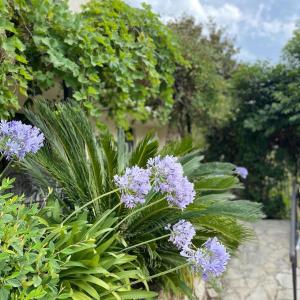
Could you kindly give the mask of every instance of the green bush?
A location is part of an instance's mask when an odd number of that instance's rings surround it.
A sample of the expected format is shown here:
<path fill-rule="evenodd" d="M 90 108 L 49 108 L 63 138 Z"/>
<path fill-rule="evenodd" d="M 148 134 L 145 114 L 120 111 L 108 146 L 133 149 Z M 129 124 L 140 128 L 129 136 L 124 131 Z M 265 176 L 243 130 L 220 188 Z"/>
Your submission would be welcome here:
<path fill-rule="evenodd" d="M 58 294 L 58 287 L 60 267 L 53 248 L 43 242 L 46 232 L 46 228 L 42 223 L 38 216 L 39 211 L 36 204 L 29 208 L 24 205 L 22 201 L 22 197 L 14 196 L 6 190 L 12 187 L 13 180 L 8 179 L 4 179 L 0 187 L 0 300 L 50 299 L 55 299 Z"/>
<path fill-rule="evenodd" d="M 251 65 L 240 65 L 233 77 L 232 83 L 238 108 L 232 121 L 222 128 L 212 128 L 208 138 L 209 146 L 207 152 L 208 159 L 230 161 L 249 168 L 249 176 L 245 182 L 245 197 L 249 199 L 263 203 L 268 218 L 286 217 L 286 208 L 282 199 L 290 197 L 290 192 L 284 187 L 287 185 L 291 186 L 291 180 L 298 177 L 300 145 L 299 116 L 298 111 L 299 93 L 298 84 L 299 80 L 298 69 L 293 66 L 281 64 L 273 66 L 266 63 L 258 63 Z M 285 190 L 286 194 L 281 193 Z"/>
<path fill-rule="evenodd" d="M 193 136 L 205 138 L 205 134 L 210 131 L 211 126 L 220 127 L 226 123 L 232 118 L 235 107 L 231 91 L 231 77 L 237 65 L 235 56 L 238 51 L 235 47 L 234 42 L 226 35 L 226 31 L 213 23 L 205 24 L 197 22 L 191 17 L 184 17 L 168 24 L 169 28 L 173 31 L 178 41 L 183 57 L 188 63 L 178 65 L 174 74 L 175 82 L 174 104 L 171 115 L 170 122 L 178 131 L 181 137 L 193 134 Z"/>

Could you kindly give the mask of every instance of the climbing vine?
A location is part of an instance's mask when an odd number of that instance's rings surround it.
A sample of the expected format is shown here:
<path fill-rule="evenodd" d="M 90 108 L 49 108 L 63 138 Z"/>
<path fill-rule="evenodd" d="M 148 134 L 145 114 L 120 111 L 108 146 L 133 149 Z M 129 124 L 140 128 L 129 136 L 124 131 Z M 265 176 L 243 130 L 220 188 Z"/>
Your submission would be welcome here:
<path fill-rule="evenodd" d="M 130 118 L 145 120 L 151 116 L 166 121 L 173 104 L 173 75 L 176 63 L 184 63 L 176 44 L 170 31 L 146 5 L 140 9 L 131 7 L 120 0 L 93 0 L 86 4 L 79 13 L 71 13 L 65 0 L 33 0 L 29 1 L 17 0 L 0 1 L 1 13 L 0 32 L 1 40 L 0 49 L 1 57 L 0 78 L 1 82 L 0 93 L 0 117 L 7 117 L 15 112 L 19 107 L 17 99 L 20 93 L 28 100 L 36 101 L 37 95 L 41 95 L 57 83 L 63 84 L 67 92 L 67 96 L 76 100 L 91 114 L 97 116 L 104 111 L 114 118 L 119 126 L 126 128 Z"/>

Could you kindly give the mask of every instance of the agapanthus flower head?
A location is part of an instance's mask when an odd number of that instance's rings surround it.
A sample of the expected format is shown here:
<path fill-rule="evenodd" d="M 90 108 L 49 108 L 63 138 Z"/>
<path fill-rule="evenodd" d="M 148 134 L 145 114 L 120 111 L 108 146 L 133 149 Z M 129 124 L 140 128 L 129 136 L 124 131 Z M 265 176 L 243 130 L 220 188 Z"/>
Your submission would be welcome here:
<path fill-rule="evenodd" d="M 248 170 L 244 167 L 236 167 L 235 169 L 235 173 L 237 174 L 244 179 L 246 179 L 248 175 Z"/>
<path fill-rule="evenodd" d="M 126 207 L 131 208 L 135 207 L 139 203 L 145 203 L 145 197 L 149 192 L 151 188 L 150 181 L 150 172 L 148 169 L 144 169 L 136 166 L 126 169 L 124 175 L 120 176 L 118 175 L 114 176 L 114 180 L 116 184 L 121 190 L 121 202 L 123 202 Z"/>
<path fill-rule="evenodd" d="M 196 233 L 196 231 L 193 225 L 188 221 L 184 220 L 181 220 L 174 225 L 167 228 L 171 230 L 171 235 L 169 239 L 170 243 L 171 242 L 180 250 L 186 249 L 190 247 L 192 240 L 194 237 Z"/>
<path fill-rule="evenodd" d="M 181 255 L 187 258 L 195 272 L 201 273 L 204 280 L 208 280 L 212 277 L 217 277 L 221 275 L 226 269 L 227 264 L 229 260 L 230 256 L 225 247 L 222 243 L 220 243 L 216 237 L 207 240 L 203 247 L 196 250 L 189 249 L 181 252 Z"/>
<path fill-rule="evenodd" d="M 27 153 L 35 153 L 43 146 L 44 140 L 44 135 L 37 127 L 25 124 L 20 121 L 0 121 L 0 152 L 9 159 L 14 157 L 18 159 L 23 159 Z"/>
<path fill-rule="evenodd" d="M 154 189 L 163 193 L 166 193 L 166 198 L 170 205 L 173 205 L 183 209 L 188 205 L 194 201 L 195 195 L 194 186 L 183 174 L 183 169 L 181 165 L 174 156 L 167 156 L 163 157 L 157 156 L 157 157 L 150 159 L 147 164 L 148 167 L 151 172 L 153 181 Z"/>

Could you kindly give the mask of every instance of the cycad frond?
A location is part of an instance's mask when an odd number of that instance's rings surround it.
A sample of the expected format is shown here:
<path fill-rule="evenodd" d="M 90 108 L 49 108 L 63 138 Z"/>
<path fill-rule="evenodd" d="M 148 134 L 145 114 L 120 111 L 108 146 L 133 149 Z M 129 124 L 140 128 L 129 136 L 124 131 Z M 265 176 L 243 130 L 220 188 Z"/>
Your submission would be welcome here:
<path fill-rule="evenodd" d="M 212 217 L 210 216 L 204 216 L 199 218 L 195 221 L 195 225 L 199 234 L 197 236 L 197 240 L 199 244 L 204 243 L 208 237 L 212 236 L 216 236 L 225 244 L 231 249 L 234 250 L 242 243 L 251 239 L 254 237 L 252 230 L 243 223 L 239 223 L 236 219 L 231 217 L 217 216 Z"/>
<path fill-rule="evenodd" d="M 153 157 L 157 154 L 158 148 L 159 145 L 157 140 L 155 140 L 153 134 L 150 133 L 145 136 L 137 145 L 131 154 L 130 159 L 130 163 L 128 164 L 132 165 L 130 166 L 137 165 L 141 167 L 145 167 L 149 158 Z"/>
<path fill-rule="evenodd" d="M 183 156 L 189 153 L 194 150 L 195 150 L 195 146 L 193 145 L 193 141 L 192 137 L 186 137 L 184 138 L 176 141 L 172 141 L 168 143 L 161 149 L 159 154 L 163 156 L 167 155 L 171 155 L 179 157 Z"/>
<path fill-rule="evenodd" d="M 200 151 L 195 149 L 190 139 L 168 145 L 158 152 L 158 143 L 150 133 L 130 152 L 126 146 L 124 134 L 120 131 L 117 141 L 107 132 L 101 132 L 96 139 L 93 128 L 85 114 L 76 106 L 69 105 L 59 106 L 55 111 L 43 104 L 39 104 L 37 113 L 26 112 L 31 121 L 43 131 L 48 141 L 48 146 L 43 148 L 38 154 L 25 160 L 24 166 L 38 181 L 42 187 L 52 186 L 60 188 L 57 198 L 62 202 L 69 205 L 69 211 L 82 204 L 115 188 L 113 176 L 123 172 L 126 167 L 136 165 L 145 167 L 148 159 L 157 155 L 177 155 L 187 177 L 194 182 L 197 193 L 195 201 L 183 211 L 174 207 L 169 207 L 167 201 L 163 201 L 137 213 L 125 222 L 122 226 L 123 237 L 129 246 L 166 234 L 165 225 L 177 223 L 180 219 L 189 220 L 197 226 L 197 244 L 205 241 L 208 237 L 217 236 L 231 249 L 237 248 L 239 244 L 252 237 L 251 230 L 238 220 L 252 221 L 262 217 L 259 204 L 243 200 L 236 200 L 231 190 L 242 187 L 234 171 L 235 166 L 227 163 L 202 163 L 202 157 Z M 138 258 L 141 268 L 151 274 L 166 270 L 173 264 L 177 264 L 182 258 L 174 247 L 166 240 L 135 248 L 133 252 Z M 90 218 L 96 220 L 98 216 L 108 209 L 113 207 L 119 200 L 118 195 L 115 194 L 95 204 L 94 209 L 90 211 Z M 134 210 L 120 208 L 116 213 L 116 217 L 120 219 L 125 217 Z M 156 201 L 160 196 L 153 192 L 147 197 L 147 204 Z M 178 279 L 187 278 L 182 270 Z M 165 278 L 171 282 L 172 276 Z"/>

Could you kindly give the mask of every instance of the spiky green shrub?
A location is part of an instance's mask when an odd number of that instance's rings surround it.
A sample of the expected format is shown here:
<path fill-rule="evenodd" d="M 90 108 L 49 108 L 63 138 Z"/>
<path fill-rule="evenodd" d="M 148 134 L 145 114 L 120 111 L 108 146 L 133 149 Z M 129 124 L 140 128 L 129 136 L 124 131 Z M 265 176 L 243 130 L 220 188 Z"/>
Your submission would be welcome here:
<path fill-rule="evenodd" d="M 238 221 L 253 221 L 262 216 L 259 205 L 243 200 L 236 200 L 231 190 L 242 186 L 233 171 L 235 166 L 231 164 L 217 163 L 201 163 L 202 157 L 199 151 L 193 147 L 192 141 L 188 139 L 181 142 L 168 145 L 159 150 L 157 141 L 149 134 L 137 144 L 133 151 L 128 151 L 124 138 L 121 133 L 116 142 L 108 133 L 101 132 L 97 137 L 94 133 L 92 126 L 83 112 L 75 106 L 69 105 L 60 106 L 54 111 L 44 105 L 40 105 L 35 113 L 27 112 L 28 118 L 43 131 L 48 140 L 48 145 L 34 157 L 28 158 L 23 165 L 44 189 L 50 186 L 56 189 L 56 196 L 65 208 L 64 214 L 69 214 L 77 207 L 115 188 L 113 178 L 114 174 L 121 174 L 127 166 L 137 165 L 145 168 L 148 159 L 157 155 L 173 155 L 178 157 L 184 169 L 185 174 L 195 184 L 197 195 L 193 204 L 183 211 L 169 206 L 162 202 L 136 213 L 122 224 L 121 235 L 128 247 L 159 237 L 166 234 L 165 228 L 167 224 L 172 224 L 183 218 L 190 221 L 197 227 L 196 245 L 201 245 L 208 237 L 217 236 L 229 249 L 234 250 L 243 242 L 252 236 L 251 230 Z M 166 239 L 144 244 L 129 251 L 129 253 L 136 255 L 142 270 L 150 275 L 159 273 L 182 264 L 184 260 Z M 164 276 L 157 282 L 160 287 L 169 287 L 175 292 L 188 293 L 191 274 L 185 268 L 174 274 Z M 94 221 L 106 211 L 116 205 L 120 201 L 117 193 L 95 202 L 93 207 L 89 207 L 87 211 L 90 220 Z M 150 193 L 146 200 L 146 204 L 150 204 L 158 199 L 159 195 L 155 193 Z M 128 209 L 118 208 L 117 217 L 125 219 L 128 214 Z"/>

